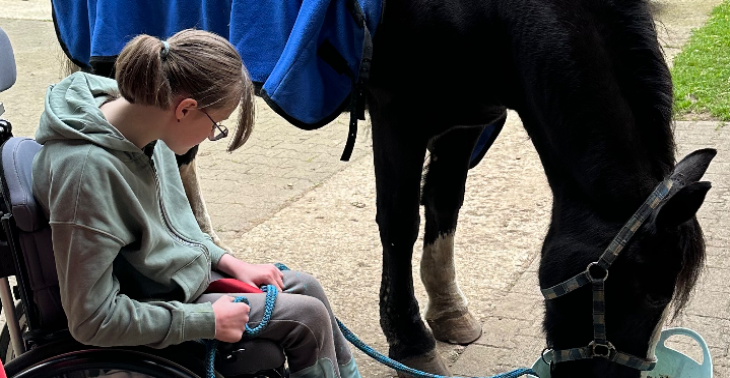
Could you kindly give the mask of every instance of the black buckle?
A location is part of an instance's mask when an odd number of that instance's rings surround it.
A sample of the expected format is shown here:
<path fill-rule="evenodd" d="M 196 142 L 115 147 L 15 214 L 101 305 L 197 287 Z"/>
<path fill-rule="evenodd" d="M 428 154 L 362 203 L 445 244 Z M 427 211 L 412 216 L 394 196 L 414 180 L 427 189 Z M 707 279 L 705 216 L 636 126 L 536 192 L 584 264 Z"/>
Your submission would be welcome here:
<path fill-rule="evenodd" d="M 229 354 L 223 358 L 228 361 L 236 361 L 238 360 L 238 356 L 239 354 L 244 352 L 246 350 L 243 348 L 241 348 L 234 351 L 229 352 Z"/>
<path fill-rule="evenodd" d="M 610 342 L 606 342 L 606 344 L 600 344 L 593 341 L 588 345 L 591 351 L 594 358 L 599 357 L 609 359 L 616 350 L 614 346 Z"/>
<path fill-rule="evenodd" d="M 608 270 L 603 268 L 596 262 L 591 262 L 586 269 L 586 274 L 590 281 L 593 283 L 605 282 L 607 279 L 609 274 Z"/>
<path fill-rule="evenodd" d="M 4 119 L 0 119 L 0 144 L 3 143 L 12 137 L 13 137 L 12 130 L 12 124 L 8 121 Z"/>

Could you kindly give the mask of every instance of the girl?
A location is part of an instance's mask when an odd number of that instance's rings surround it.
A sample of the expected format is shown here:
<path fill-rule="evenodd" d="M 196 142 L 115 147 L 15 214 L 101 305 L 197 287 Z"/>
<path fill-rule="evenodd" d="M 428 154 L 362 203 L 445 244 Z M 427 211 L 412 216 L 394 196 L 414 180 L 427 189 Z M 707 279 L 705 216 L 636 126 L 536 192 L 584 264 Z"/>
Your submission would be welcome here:
<path fill-rule="evenodd" d="M 292 377 L 359 377 L 355 362 L 336 324 L 324 292 L 315 279 L 301 272 L 281 272 L 272 265 L 252 265 L 237 259 L 214 244 L 209 236 L 201 231 L 187 201 L 174 154 L 183 154 L 207 138 L 214 141 L 227 137 L 228 131 L 221 123 L 241 104 L 236 137 L 245 141 L 252 131 L 254 106 L 252 84 L 236 50 L 225 39 L 204 31 L 184 30 L 165 41 L 144 34 L 128 42 L 116 61 L 116 81 L 79 72 L 49 88 L 36 139 L 45 146 L 34 160 L 33 189 L 51 225 L 62 301 L 72 336 L 80 342 L 98 346 L 147 345 L 158 348 L 198 339 L 215 339 L 228 343 L 239 343 L 247 321 L 254 327 L 263 316 L 265 294 L 245 294 L 252 304 L 232 303 L 234 295 L 203 294 L 211 281 L 225 275 L 255 286 L 274 284 L 280 291 L 270 325 L 258 337 L 271 340 L 284 348 Z"/>

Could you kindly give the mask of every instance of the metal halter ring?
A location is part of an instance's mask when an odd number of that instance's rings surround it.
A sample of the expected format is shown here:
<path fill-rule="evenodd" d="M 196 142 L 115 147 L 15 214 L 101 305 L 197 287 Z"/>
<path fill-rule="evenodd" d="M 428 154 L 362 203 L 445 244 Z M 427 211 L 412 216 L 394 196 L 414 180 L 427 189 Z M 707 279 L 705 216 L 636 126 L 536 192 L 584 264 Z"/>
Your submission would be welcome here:
<path fill-rule="evenodd" d="M 616 351 L 615 347 L 609 342 L 606 344 L 598 344 L 593 340 L 589 345 L 592 351 L 593 357 L 599 357 L 607 359 L 611 357 L 612 353 L 615 353 Z M 600 353 L 605 352 L 606 353 Z"/>
<path fill-rule="evenodd" d="M 586 269 L 586 274 L 589 279 L 592 283 L 603 282 L 607 281 L 608 275 L 608 270 L 603 268 L 598 265 L 598 262 L 591 262 Z M 605 274 L 601 277 L 595 277 L 592 272 L 591 270 L 593 267 L 597 267 L 601 269 Z"/>

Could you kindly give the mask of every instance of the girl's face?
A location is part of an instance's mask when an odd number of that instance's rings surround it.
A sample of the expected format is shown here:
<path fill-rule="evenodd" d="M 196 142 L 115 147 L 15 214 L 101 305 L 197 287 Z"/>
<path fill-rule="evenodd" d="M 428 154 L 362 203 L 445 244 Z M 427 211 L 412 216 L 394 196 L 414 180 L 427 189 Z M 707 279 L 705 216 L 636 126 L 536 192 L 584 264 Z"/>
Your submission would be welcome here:
<path fill-rule="evenodd" d="M 177 154 L 181 155 L 185 154 L 193 147 L 199 144 L 207 138 L 212 140 L 217 135 L 221 133 L 220 129 L 216 125 L 220 126 L 221 122 L 229 118 L 235 109 L 235 106 L 227 109 L 201 109 L 197 108 L 197 102 L 192 99 L 183 99 L 175 109 L 175 118 L 168 129 L 166 137 L 161 139 Z"/>

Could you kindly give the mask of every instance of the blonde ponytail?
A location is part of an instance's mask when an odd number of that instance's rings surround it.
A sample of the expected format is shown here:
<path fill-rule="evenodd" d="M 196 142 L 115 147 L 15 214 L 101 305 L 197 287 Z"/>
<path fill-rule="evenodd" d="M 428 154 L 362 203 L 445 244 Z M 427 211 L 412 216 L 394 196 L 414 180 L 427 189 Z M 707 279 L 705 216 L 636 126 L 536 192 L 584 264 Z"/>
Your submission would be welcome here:
<path fill-rule="evenodd" d="M 168 80 L 162 56 L 163 43 L 157 38 L 146 35 L 141 35 L 128 42 L 116 61 L 116 71 L 115 78 L 118 84 L 120 93 L 130 103 L 146 105 L 153 105 L 165 109 L 171 105 L 173 97 L 173 91 Z M 168 51 L 168 58 L 171 53 Z"/>

